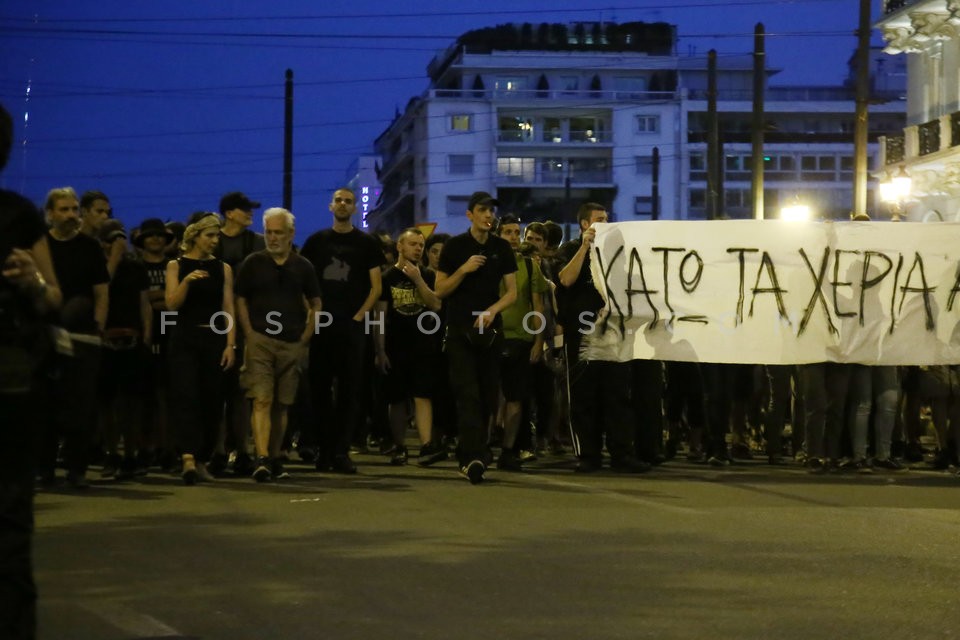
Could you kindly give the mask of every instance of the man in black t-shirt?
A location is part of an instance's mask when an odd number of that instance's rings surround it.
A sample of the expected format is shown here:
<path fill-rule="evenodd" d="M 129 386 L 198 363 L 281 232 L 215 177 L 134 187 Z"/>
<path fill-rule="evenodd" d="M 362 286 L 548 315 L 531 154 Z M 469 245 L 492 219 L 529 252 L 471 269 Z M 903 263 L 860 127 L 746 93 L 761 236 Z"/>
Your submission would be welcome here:
<path fill-rule="evenodd" d="M 317 469 L 323 471 L 331 469 L 341 473 L 356 473 L 356 467 L 349 456 L 349 449 L 358 418 L 363 368 L 366 349 L 365 333 L 369 327 L 369 314 L 381 294 L 381 265 L 384 259 L 379 242 L 353 226 L 352 220 L 357 210 L 355 193 L 343 187 L 334 192 L 329 208 L 334 218 L 333 227 L 315 233 L 306 240 L 300 253 L 314 265 L 319 279 L 327 322 L 320 327 L 311 342 L 309 370 L 318 427 L 318 442 Z M 333 382 L 337 379 L 337 399 L 335 413 L 332 395 Z"/>
<path fill-rule="evenodd" d="M 579 458 L 578 472 L 592 472 L 600 469 L 604 432 L 613 470 L 628 473 L 647 472 L 651 466 L 635 458 L 633 430 L 634 419 L 630 401 L 631 363 L 582 360 L 580 352 L 581 342 L 595 331 L 599 331 L 598 314 L 605 304 L 594 283 L 590 266 L 592 246 L 596 231 L 592 224 L 607 222 L 607 212 L 601 204 L 587 203 L 580 207 L 578 215 L 581 237 L 562 246 L 557 252 L 558 279 L 563 291 L 559 320 L 563 327 L 566 352 L 569 365 L 569 377 L 574 448 Z"/>
<path fill-rule="evenodd" d="M 45 483 L 53 483 L 59 434 L 65 435 L 64 454 L 68 470 L 67 481 L 72 487 L 82 489 L 90 486 L 85 476 L 89 460 L 89 451 L 96 424 L 96 394 L 101 358 L 100 337 L 105 327 L 109 305 L 109 275 L 102 247 L 98 241 L 80 232 L 79 203 L 73 188 L 52 189 L 46 198 L 45 210 L 50 226 L 48 240 L 54 265 L 63 295 L 63 303 L 60 316 L 61 324 L 72 334 L 74 355 L 59 362 L 60 374 L 54 383 L 53 393 L 63 400 L 48 420 L 41 449 L 40 472 Z"/>
<path fill-rule="evenodd" d="M 148 297 L 149 280 L 144 265 L 131 254 L 125 251 L 112 276 L 109 288 L 109 307 L 103 339 L 102 363 L 98 394 L 102 443 L 107 456 L 101 476 L 127 479 L 133 476 L 136 468 L 136 454 L 143 450 L 138 410 L 143 404 L 145 356 L 151 342 L 152 312 Z M 120 220 L 109 219 L 100 226 L 99 239 L 107 260 L 119 244 L 126 245 L 127 236 Z M 124 457 L 122 462 L 117 451 L 122 434 L 124 445 Z"/>
<path fill-rule="evenodd" d="M 397 241 L 397 262 L 383 274 L 383 293 L 377 305 L 376 365 L 387 377 L 386 391 L 395 448 L 391 463 L 397 465 L 405 464 L 408 458 L 404 438 L 408 420 L 408 402 L 413 399 L 415 420 L 421 443 L 421 465 L 426 466 L 445 457 L 445 450 L 436 447 L 428 456 L 424 454 L 432 440 L 432 397 L 435 391 L 439 365 L 440 339 L 439 333 L 441 301 L 434 291 L 435 273 L 418 267 L 424 251 L 424 238 L 421 230 L 410 228 L 401 233 Z"/>
<path fill-rule="evenodd" d="M 246 338 L 246 351 L 240 383 L 253 403 L 252 424 L 257 460 L 252 477 L 259 482 L 287 477 L 280 459 L 280 449 L 287 426 L 288 408 L 294 403 L 300 377 L 301 364 L 316 323 L 315 317 L 321 310 L 321 292 L 313 266 L 304 258 L 291 251 L 294 232 L 294 216 L 283 208 L 270 208 L 264 214 L 267 249 L 250 255 L 241 264 L 237 279 L 237 311 L 240 326 Z M 311 310 L 309 317 L 306 311 L 305 299 Z"/>
<path fill-rule="evenodd" d="M 473 484 L 481 482 L 491 458 L 487 445 L 489 423 L 496 410 L 499 385 L 499 357 L 502 338 L 500 313 L 516 300 L 516 260 L 508 242 L 491 234 L 495 218 L 494 207 L 500 203 L 486 192 L 475 192 L 469 200 L 466 214 L 471 223 L 468 231 L 449 240 L 443 247 L 436 279 L 436 293 L 446 300 L 447 326 L 445 345 L 449 366 L 450 383 L 457 403 L 459 444 L 457 453 L 461 473 Z M 501 283 L 505 291 L 501 296 Z"/>
<path fill-rule="evenodd" d="M 239 372 L 243 369 L 244 341 L 243 331 L 237 331 L 237 362 L 224 375 L 225 395 L 225 416 L 208 469 L 217 476 L 226 468 L 228 450 L 236 450 L 233 469 L 236 475 L 249 475 L 255 469 L 247 451 L 250 420 L 249 405 L 239 381 Z M 214 251 L 214 255 L 229 265 L 236 275 L 239 266 L 247 256 L 266 249 L 264 236 L 252 230 L 254 210 L 260 207 L 262 203 L 252 200 L 242 192 L 236 191 L 225 194 L 219 201 L 219 210 L 224 222 L 221 228 L 219 242 Z"/>

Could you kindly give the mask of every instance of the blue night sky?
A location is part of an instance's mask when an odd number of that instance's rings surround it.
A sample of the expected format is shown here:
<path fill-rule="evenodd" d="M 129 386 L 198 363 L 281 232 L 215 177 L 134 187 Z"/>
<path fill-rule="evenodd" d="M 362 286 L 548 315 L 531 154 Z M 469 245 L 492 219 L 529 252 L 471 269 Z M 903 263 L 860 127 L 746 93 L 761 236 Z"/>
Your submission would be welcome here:
<path fill-rule="evenodd" d="M 286 68 L 295 70 L 294 211 L 298 218 L 298 240 L 331 222 L 326 206 L 332 190 L 345 180 L 347 167 L 358 155 L 372 153 L 372 143 L 409 99 L 427 89 L 426 64 L 464 31 L 508 22 L 665 21 L 678 25 L 680 55 L 716 48 L 720 55 L 751 53 L 755 22 L 766 24 L 768 66 L 783 69 L 772 84 L 840 84 L 847 73 L 846 64 L 856 44 L 857 0 L 488 0 L 387 2 L 383 0 L 277 0 L 272 2 L 81 0 L 5 0 L 0 7 L 0 100 L 16 119 L 16 144 L 0 186 L 21 192 L 40 204 L 49 188 L 70 185 L 78 191 L 98 189 L 108 193 L 117 216 L 130 226 L 149 216 L 182 220 L 194 210 L 216 209 L 221 193 L 240 189 L 267 207 L 281 204 L 283 79 Z"/>

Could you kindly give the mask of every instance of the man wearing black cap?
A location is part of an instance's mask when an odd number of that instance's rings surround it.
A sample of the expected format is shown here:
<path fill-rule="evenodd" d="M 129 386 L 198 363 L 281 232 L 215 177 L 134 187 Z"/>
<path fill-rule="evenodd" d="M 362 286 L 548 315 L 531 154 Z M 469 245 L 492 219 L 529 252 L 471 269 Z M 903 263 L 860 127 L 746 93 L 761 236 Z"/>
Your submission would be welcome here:
<path fill-rule="evenodd" d="M 250 420 L 248 404 L 239 382 L 239 373 L 242 367 L 242 356 L 244 349 L 242 332 L 237 331 L 237 363 L 225 373 L 226 433 L 221 432 L 215 452 L 208 467 L 213 474 L 219 474 L 226 465 L 224 442 L 229 438 L 237 453 L 234 465 L 234 473 L 248 477 L 253 470 L 253 463 L 246 450 Z M 221 229 L 220 240 L 213 254 L 230 266 L 234 273 L 238 273 L 240 263 L 250 254 L 267 249 L 264 236 L 249 229 L 253 221 L 253 210 L 260 207 L 261 203 L 252 200 L 243 193 L 238 191 L 225 194 L 220 200 L 219 209 L 224 221 Z"/>
<path fill-rule="evenodd" d="M 490 419 L 496 410 L 499 385 L 499 358 L 502 339 L 502 321 L 499 314 L 516 300 L 516 260 L 508 242 L 490 233 L 495 221 L 494 208 L 500 203 L 487 192 L 475 192 L 469 200 L 466 214 L 471 223 L 468 231 L 449 240 L 443 247 L 436 279 L 436 293 L 446 299 L 447 327 L 445 349 L 448 358 L 451 387 L 456 398 L 459 444 L 457 453 L 461 472 L 473 485 L 481 482 L 491 457 L 487 448 L 487 432 Z"/>
<path fill-rule="evenodd" d="M 149 283 L 147 295 L 152 312 L 152 336 L 149 363 L 145 371 L 144 434 L 144 444 L 152 449 L 164 467 L 172 463 L 172 451 L 167 432 L 167 390 L 168 368 L 166 357 L 166 335 L 161 330 L 161 313 L 168 310 L 165 300 L 166 267 L 168 260 L 166 249 L 175 239 L 175 235 L 159 217 L 143 220 L 140 226 L 140 232 L 132 242 L 140 251 L 141 260 L 146 270 Z"/>

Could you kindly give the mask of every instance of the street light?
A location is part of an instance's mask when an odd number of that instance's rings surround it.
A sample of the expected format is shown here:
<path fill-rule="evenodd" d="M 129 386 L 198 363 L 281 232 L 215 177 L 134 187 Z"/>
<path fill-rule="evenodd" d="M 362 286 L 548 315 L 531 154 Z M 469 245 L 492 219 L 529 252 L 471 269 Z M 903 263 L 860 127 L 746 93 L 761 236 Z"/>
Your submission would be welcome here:
<path fill-rule="evenodd" d="M 901 164 L 896 175 L 892 176 L 887 180 L 881 181 L 879 185 L 879 195 L 881 200 L 889 205 L 892 221 L 899 221 L 903 212 L 903 205 L 909 196 L 912 186 L 912 180 Z"/>
<path fill-rule="evenodd" d="M 792 203 L 781 208 L 780 215 L 781 220 L 797 222 L 810 220 L 812 216 L 811 208 L 807 205 L 801 202 L 798 194 Z"/>

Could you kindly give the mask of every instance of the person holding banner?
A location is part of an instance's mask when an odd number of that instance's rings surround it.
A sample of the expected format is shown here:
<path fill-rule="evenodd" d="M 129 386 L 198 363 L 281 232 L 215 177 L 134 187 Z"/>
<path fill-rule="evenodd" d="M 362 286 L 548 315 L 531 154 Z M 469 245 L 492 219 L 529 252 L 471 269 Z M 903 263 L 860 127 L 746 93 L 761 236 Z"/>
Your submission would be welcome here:
<path fill-rule="evenodd" d="M 625 473 L 640 473 L 649 471 L 650 465 L 635 458 L 633 437 L 634 421 L 630 398 L 631 370 L 629 362 L 619 362 L 581 359 L 581 346 L 596 331 L 602 330 L 596 319 L 606 304 L 594 285 L 590 265 L 590 252 L 596 232 L 592 225 L 608 221 L 607 211 L 601 204 L 585 203 L 579 208 L 577 216 L 581 237 L 562 246 L 557 253 L 557 263 L 562 266 L 558 275 L 562 293 L 558 298 L 560 323 L 564 329 L 564 339 L 569 368 L 571 419 L 575 452 L 580 460 L 576 471 L 583 473 L 595 472 L 601 468 L 603 435 L 605 431 L 612 470 Z M 602 424 L 597 418 L 602 414 Z"/>

